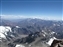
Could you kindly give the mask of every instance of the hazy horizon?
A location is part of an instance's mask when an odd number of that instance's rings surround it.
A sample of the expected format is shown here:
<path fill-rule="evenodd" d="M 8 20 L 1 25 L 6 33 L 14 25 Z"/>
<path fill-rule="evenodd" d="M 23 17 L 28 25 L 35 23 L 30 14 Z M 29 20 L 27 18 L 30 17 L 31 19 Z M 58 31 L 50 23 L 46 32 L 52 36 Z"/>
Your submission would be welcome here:
<path fill-rule="evenodd" d="M 27 18 L 36 18 L 40 19 L 53 20 L 63 20 L 63 12 L 62 14 L 63 10 L 63 8 L 62 10 L 63 5 L 62 1 L 63 2 L 62 0 L 17 0 L 19 1 L 15 0 L 1 0 L 1 9 L 0 7 L 1 11 L 1 14 L 0 12 L 1 18 L 6 19 L 14 19 Z"/>

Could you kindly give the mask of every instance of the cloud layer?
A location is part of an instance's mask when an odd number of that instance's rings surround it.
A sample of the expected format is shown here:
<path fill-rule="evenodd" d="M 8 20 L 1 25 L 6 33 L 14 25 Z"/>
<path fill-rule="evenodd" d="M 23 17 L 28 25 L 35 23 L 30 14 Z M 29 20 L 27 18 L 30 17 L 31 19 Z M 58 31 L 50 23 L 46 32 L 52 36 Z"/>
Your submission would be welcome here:
<path fill-rule="evenodd" d="M 1 15 L 1 18 L 4 19 L 19 19 L 30 18 L 35 18 L 47 20 L 63 20 L 63 19 L 62 15 L 61 17 L 54 16 L 56 17 L 48 16 L 30 16 L 18 15 Z"/>

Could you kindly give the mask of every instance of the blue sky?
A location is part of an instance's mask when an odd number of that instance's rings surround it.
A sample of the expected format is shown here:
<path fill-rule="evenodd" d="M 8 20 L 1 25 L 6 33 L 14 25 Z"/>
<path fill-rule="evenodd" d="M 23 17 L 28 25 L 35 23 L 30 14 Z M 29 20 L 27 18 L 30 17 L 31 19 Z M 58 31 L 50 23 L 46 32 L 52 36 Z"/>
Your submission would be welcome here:
<path fill-rule="evenodd" d="M 63 12 L 62 7 L 62 1 L 60 0 L 1 0 L 1 11 L 0 15 L 4 18 L 21 18 L 19 17 L 24 18 L 35 18 L 46 19 L 50 19 L 53 20 L 51 19 L 55 20 L 53 19 L 58 20 L 62 20 L 62 10 Z"/>

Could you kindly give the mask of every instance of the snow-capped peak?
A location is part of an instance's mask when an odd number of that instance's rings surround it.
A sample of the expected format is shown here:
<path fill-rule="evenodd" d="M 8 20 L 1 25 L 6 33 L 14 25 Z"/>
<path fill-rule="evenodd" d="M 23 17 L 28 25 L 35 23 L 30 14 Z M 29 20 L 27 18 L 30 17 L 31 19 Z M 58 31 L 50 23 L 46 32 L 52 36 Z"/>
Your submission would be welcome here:
<path fill-rule="evenodd" d="M 0 26 L 0 33 L 11 32 L 12 32 L 11 29 L 11 27 L 7 26 Z"/>

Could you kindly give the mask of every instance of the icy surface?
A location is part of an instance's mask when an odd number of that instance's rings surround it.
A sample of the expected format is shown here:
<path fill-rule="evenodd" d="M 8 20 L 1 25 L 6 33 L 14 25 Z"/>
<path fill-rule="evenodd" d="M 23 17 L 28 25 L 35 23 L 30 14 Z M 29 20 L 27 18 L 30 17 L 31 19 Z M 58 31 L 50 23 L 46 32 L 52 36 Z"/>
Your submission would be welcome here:
<path fill-rule="evenodd" d="M 0 26 L 0 40 L 2 38 L 6 39 L 6 36 L 4 35 L 7 35 L 7 32 L 12 32 L 11 27 L 7 26 Z"/>
<path fill-rule="evenodd" d="M 47 43 L 49 45 L 51 45 L 54 39 L 57 39 L 54 37 L 50 39 Z"/>

